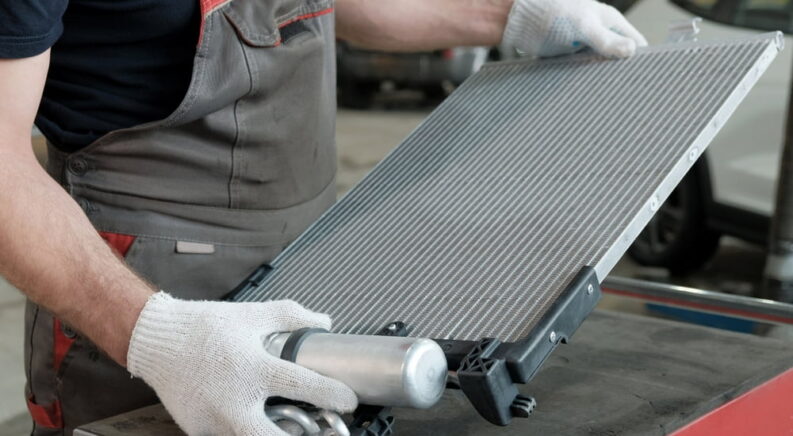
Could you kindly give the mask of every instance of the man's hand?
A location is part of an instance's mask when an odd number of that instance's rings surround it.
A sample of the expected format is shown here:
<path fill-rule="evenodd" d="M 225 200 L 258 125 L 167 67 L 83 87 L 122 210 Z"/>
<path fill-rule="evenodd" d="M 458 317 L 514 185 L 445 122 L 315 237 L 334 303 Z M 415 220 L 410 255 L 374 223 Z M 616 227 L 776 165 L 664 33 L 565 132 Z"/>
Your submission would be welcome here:
<path fill-rule="evenodd" d="M 353 411 L 357 405 L 356 393 L 342 383 L 271 355 L 264 348 L 264 341 L 270 334 L 308 327 L 331 328 L 329 316 L 312 312 L 291 301 L 259 303 L 203 302 L 181 301 L 161 292 L 152 296 L 146 304 L 134 329 L 127 356 L 128 368 L 132 374 L 145 380 L 156 392 L 179 426 L 189 434 L 213 434 L 276 435 L 285 434 L 265 416 L 264 401 L 272 395 L 310 403 L 321 408 L 345 412 Z"/>
<path fill-rule="evenodd" d="M 619 11 L 612 7 L 594 0 L 516 0 L 508 18 L 503 41 L 507 44 L 528 55 L 544 57 L 569 54 L 589 46 L 603 56 L 623 58 L 632 55 L 638 46 L 647 46 L 647 41 L 624 17 Z"/>

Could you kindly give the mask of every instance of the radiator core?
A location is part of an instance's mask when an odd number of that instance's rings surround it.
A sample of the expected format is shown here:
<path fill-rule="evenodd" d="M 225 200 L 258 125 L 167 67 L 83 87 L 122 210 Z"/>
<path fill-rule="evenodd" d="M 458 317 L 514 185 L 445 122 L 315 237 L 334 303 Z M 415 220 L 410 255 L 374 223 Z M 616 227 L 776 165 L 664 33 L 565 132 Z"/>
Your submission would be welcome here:
<path fill-rule="evenodd" d="M 313 310 L 331 314 L 336 332 L 370 334 L 392 321 L 403 321 L 412 327 L 411 336 L 474 340 L 488 336 L 511 342 L 524 338 L 583 266 L 592 266 L 602 281 L 700 155 L 782 47 L 782 36 L 776 33 L 730 41 L 681 43 L 644 48 L 628 60 L 607 60 L 588 53 L 541 61 L 522 60 L 489 64 L 465 82 L 367 176 L 280 255 L 260 285 L 236 295 L 236 301 L 295 300 Z"/>

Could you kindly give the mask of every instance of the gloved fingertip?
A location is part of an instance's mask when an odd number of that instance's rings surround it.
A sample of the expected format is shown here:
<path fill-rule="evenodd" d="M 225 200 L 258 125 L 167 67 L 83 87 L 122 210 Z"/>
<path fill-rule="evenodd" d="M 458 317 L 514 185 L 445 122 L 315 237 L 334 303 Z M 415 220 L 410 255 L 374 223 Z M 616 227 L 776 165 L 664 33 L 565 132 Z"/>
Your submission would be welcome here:
<path fill-rule="evenodd" d="M 325 329 L 326 330 L 330 330 L 332 325 L 332 320 L 329 315 L 306 310 L 300 317 L 299 320 L 295 324 L 291 326 L 291 330 L 304 327 Z"/>
<path fill-rule="evenodd" d="M 624 58 L 625 57 L 629 57 L 635 54 L 638 44 L 632 39 L 628 39 L 623 49 Z"/>
<path fill-rule="evenodd" d="M 329 315 L 309 310 L 293 300 L 280 300 L 274 302 L 268 303 L 274 305 L 269 308 L 275 309 L 280 316 L 280 327 L 288 331 L 299 329 L 304 327 L 330 329 L 333 324 Z"/>
<path fill-rule="evenodd" d="M 315 396 L 310 402 L 320 408 L 326 409 L 342 413 L 347 413 L 352 412 L 358 407 L 359 403 L 357 396 L 354 391 L 346 385 L 338 381 L 331 379 L 326 379 L 327 381 L 324 389 L 322 389 L 322 393 Z"/>
<path fill-rule="evenodd" d="M 273 372 L 288 377 L 280 384 L 271 388 L 270 395 L 283 397 L 294 400 L 308 402 L 320 408 L 336 411 L 349 412 L 355 410 L 358 405 L 358 398 L 354 391 L 342 382 L 325 376 L 306 368 L 284 360 L 275 360 L 267 363 L 273 368 Z"/>
<path fill-rule="evenodd" d="M 331 317 L 327 314 L 312 312 L 313 316 L 312 322 L 314 323 L 316 328 L 323 328 L 329 331 L 332 325 L 332 321 Z"/>
<path fill-rule="evenodd" d="M 328 398 L 328 404 L 324 405 L 323 408 L 343 413 L 348 413 L 352 412 L 357 408 L 359 403 L 357 396 L 352 389 L 341 383 L 339 385 L 335 390 L 333 398 Z"/>
<path fill-rule="evenodd" d="M 635 41 L 629 38 L 620 38 L 619 40 L 615 40 L 611 45 L 603 50 L 602 53 L 603 54 L 610 57 L 623 59 L 631 56 L 635 53 L 637 46 Z"/>
<path fill-rule="evenodd" d="M 337 380 L 328 378 L 329 385 L 326 396 L 327 400 L 323 408 L 339 412 L 346 413 L 354 411 L 359 405 L 357 394 L 347 385 Z"/>

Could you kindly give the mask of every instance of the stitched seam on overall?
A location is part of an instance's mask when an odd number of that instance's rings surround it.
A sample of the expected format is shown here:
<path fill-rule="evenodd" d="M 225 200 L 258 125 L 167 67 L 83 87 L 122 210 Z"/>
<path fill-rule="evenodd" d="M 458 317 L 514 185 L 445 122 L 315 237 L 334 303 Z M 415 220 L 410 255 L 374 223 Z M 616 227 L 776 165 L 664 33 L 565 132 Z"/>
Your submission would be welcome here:
<path fill-rule="evenodd" d="M 35 402 L 36 396 L 34 390 L 34 386 L 32 374 L 33 374 L 33 358 L 36 348 L 34 345 L 34 335 L 37 329 L 36 330 L 40 309 L 39 305 L 35 305 L 33 319 L 31 323 L 31 327 L 29 339 L 30 354 L 28 357 L 27 379 L 29 386 L 30 396 Z M 33 419 L 33 427 L 31 434 L 36 430 L 37 423 Z"/>
<path fill-rule="evenodd" d="M 276 247 L 285 243 L 293 241 L 295 238 L 299 237 L 302 232 L 301 232 L 291 236 L 291 237 L 275 239 L 266 243 L 249 243 L 245 242 L 239 243 L 232 243 L 218 242 L 178 236 L 170 236 L 156 235 L 144 233 L 136 233 L 135 236 L 145 238 L 169 241 L 197 242 L 198 243 L 211 244 L 216 246 L 231 247 L 247 247 L 251 248 L 262 247 Z M 112 232 L 115 230 L 105 230 L 104 226 L 102 231 L 108 231 Z M 130 257 L 132 249 L 131 250 L 126 257 Z M 135 243 L 133 247 L 139 244 Z"/>
<path fill-rule="evenodd" d="M 285 20 L 279 19 L 278 22 L 278 28 L 280 29 L 296 22 L 309 20 L 315 18 L 334 12 L 334 7 L 332 6 L 322 8 L 318 8 L 314 10 L 307 8 L 303 11 L 301 10 L 296 13 L 294 18 L 290 18 Z"/>
<path fill-rule="evenodd" d="M 212 13 L 221 8 L 229 4 L 232 0 L 222 0 L 218 1 L 212 0 L 200 0 L 201 20 L 199 28 L 198 40 L 196 44 L 197 50 L 201 46 L 206 29 L 206 24 L 207 20 Z"/>
<path fill-rule="evenodd" d="M 310 5 L 306 4 L 301 5 L 289 12 L 276 17 L 276 22 L 279 27 L 285 24 L 291 19 L 295 19 L 302 15 L 315 13 L 327 9 L 333 9 L 335 3 L 331 1 L 324 1 L 322 2 L 318 2 Z"/>
<path fill-rule="evenodd" d="M 243 18 L 233 9 L 229 8 L 230 9 L 224 12 L 231 22 L 233 26 L 237 29 L 241 39 L 250 44 L 257 45 L 261 45 L 270 47 L 275 46 L 278 41 L 278 26 L 274 31 L 267 33 L 258 33 L 251 31 Z"/>
<path fill-rule="evenodd" d="M 251 31 L 242 17 L 231 8 L 224 12 L 238 30 L 240 34 L 240 38 L 255 45 L 260 45 L 273 46 L 277 43 L 279 32 L 277 26 L 274 31 L 267 33 L 259 33 Z"/>
<path fill-rule="evenodd" d="M 241 124 L 238 115 L 238 108 L 243 98 L 238 98 L 234 104 L 233 115 L 235 126 L 235 137 L 231 152 L 231 158 L 232 162 L 228 188 L 229 196 L 229 208 L 233 209 L 238 207 L 240 203 L 239 182 L 239 175 L 240 171 L 238 167 L 241 163 L 236 157 L 238 149 L 241 148 L 240 135 L 241 137 Z M 237 37 L 237 41 L 242 52 L 249 81 L 249 88 L 245 95 L 250 96 L 254 89 L 254 75 L 251 66 L 251 62 L 249 58 L 249 53 L 241 37 Z"/>
<path fill-rule="evenodd" d="M 49 432 L 56 431 L 65 436 L 65 420 L 61 403 L 61 387 L 60 378 L 54 364 L 55 332 L 57 325 L 56 318 L 50 314 L 49 318 L 52 324 L 45 330 L 50 332 L 51 343 L 44 347 L 34 347 L 35 332 L 41 329 L 40 322 L 40 306 L 36 304 L 31 327 L 29 345 L 31 351 L 29 356 L 28 369 L 29 397 L 27 395 L 28 409 L 32 405 L 46 415 L 49 423 L 56 427 L 45 424 L 40 425 L 32 410 L 30 410 L 33 426 L 31 433 L 32 435 L 39 427 Z M 42 349 L 53 350 L 52 354 L 46 353 L 47 360 L 51 367 L 46 375 L 50 376 L 52 401 L 43 403 L 41 397 L 37 396 L 33 384 L 33 355 L 34 349 L 41 353 Z M 45 398 L 45 402 L 51 398 Z"/>
<path fill-rule="evenodd" d="M 156 127 L 169 127 L 175 125 L 184 114 L 190 110 L 198 99 L 198 93 L 193 91 L 198 88 L 204 83 L 207 69 L 207 63 L 206 56 L 214 36 L 213 27 L 215 24 L 211 16 L 205 20 L 204 36 L 204 40 L 199 48 L 197 49 L 196 56 L 201 61 L 195 62 L 195 66 L 199 69 L 195 73 L 194 81 L 189 85 L 185 99 L 174 112 L 162 121 L 161 125 Z"/>
<path fill-rule="evenodd" d="M 207 18 L 210 14 L 224 6 L 225 6 L 231 2 L 231 0 L 220 0 L 217 4 L 213 5 L 211 0 L 200 0 L 201 11 L 203 14 L 203 18 Z"/>
<path fill-rule="evenodd" d="M 335 183 L 336 178 L 332 176 L 331 180 L 315 193 L 313 197 L 305 201 L 283 207 L 268 209 L 230 209 L 224 206 L 220 206 L 200 205 L 160 199 L 149 197 L 145 197 L 106 190 L 89 185 L 77 185 L 87 191 L 92 191 L 112 196 L 129 197 L 170 205 L 179 205 L 180 208 L 187 209 L 217 211 L 239 214 L 278 214 L 285 210 L 307 204 L 313 201 Z"/>
<path fill-rule="evenodd" d="M 134 255 L 135 256 L 142 254 L 145 250 L 144 244 L 140 237 L 138 237 L 142 235 L 134 235 L 136 236 L 135 240 L 130 247 L 125 255 L 122 260 L 126 264 L 128 264 L 128 260 L 134 259 Z"/>
<path fill-rule="evenodd" d="M 239 126 L 238 111 L 237 111 L 240 99 L 237 99 L 234 104 L 234 108 L 232 112 L 235 129 L 235 136 L 230 150 L 231 160 L 231 165 L 227 189 L 228 195 L 228 208 L 233 209 L 238 206 L 239 202 L 238 183 L 238 171 L 237 166 L 240 162 L 236 157 L 236 153 L 239 146 L 240 127 Z"/>
<path fill-rule="evenodd" d="M 251 29 L 240 15 L 231 8 L 224 12 L 231 19 L 242 35 L 243 39 L 253 44 L 258 44 L 272 46 L 277 46 L 280 42 L 280 34 L 279 30 L 280 26 L 292 19 L 299 17 L 299 16 L 319 12 L 326 9 L 333 9 L 332 2 L 324 2 L 311 5 L 301 5 L 284 14 L 274 18 L 274 23 L 277 27 L 272 32 L 266 33 L 257 32 Z M 308 19 L 317 17 L 308 17 Z"/>

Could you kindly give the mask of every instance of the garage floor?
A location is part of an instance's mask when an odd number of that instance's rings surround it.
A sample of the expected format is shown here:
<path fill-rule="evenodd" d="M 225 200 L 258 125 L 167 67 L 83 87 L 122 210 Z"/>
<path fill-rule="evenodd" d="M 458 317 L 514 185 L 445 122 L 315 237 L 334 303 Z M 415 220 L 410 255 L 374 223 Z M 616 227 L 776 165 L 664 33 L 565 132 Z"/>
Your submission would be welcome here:
<path fill-rule="evenodd" d="M 361 111 L 339 111 L 337 133 L 339 149 L 339 194 L 343 193 L 357 181 L 391 149 L 401 141 L 431 110 L 427 108 L 415 107 L 409 109 Z M 0 278 L 0 375 L 0 436 L 17 436 L 29 433 L 29 420 L 24 403 L 23 390 L 24 379 L 22 357 L 22 324 L 24 297 L 17 291 Z M 749 295 L 757 284 L 763 265 L 763 253 L 761 249 L 744 244 L 738 241 L 726 239 L 715 260 L 702 272 L 684 279 L 670 279 L 664 271 L 638 267 L 625 259 L 616 268 L 613 274 L 674 282 L 702 288 Z M 632 312 L 644 312 L 644 305 L 637 301 L 607 296 L 601 304 L 601 308 Z M 777 331 L 774 335 L 793 338 L 788 331 Z"/>

